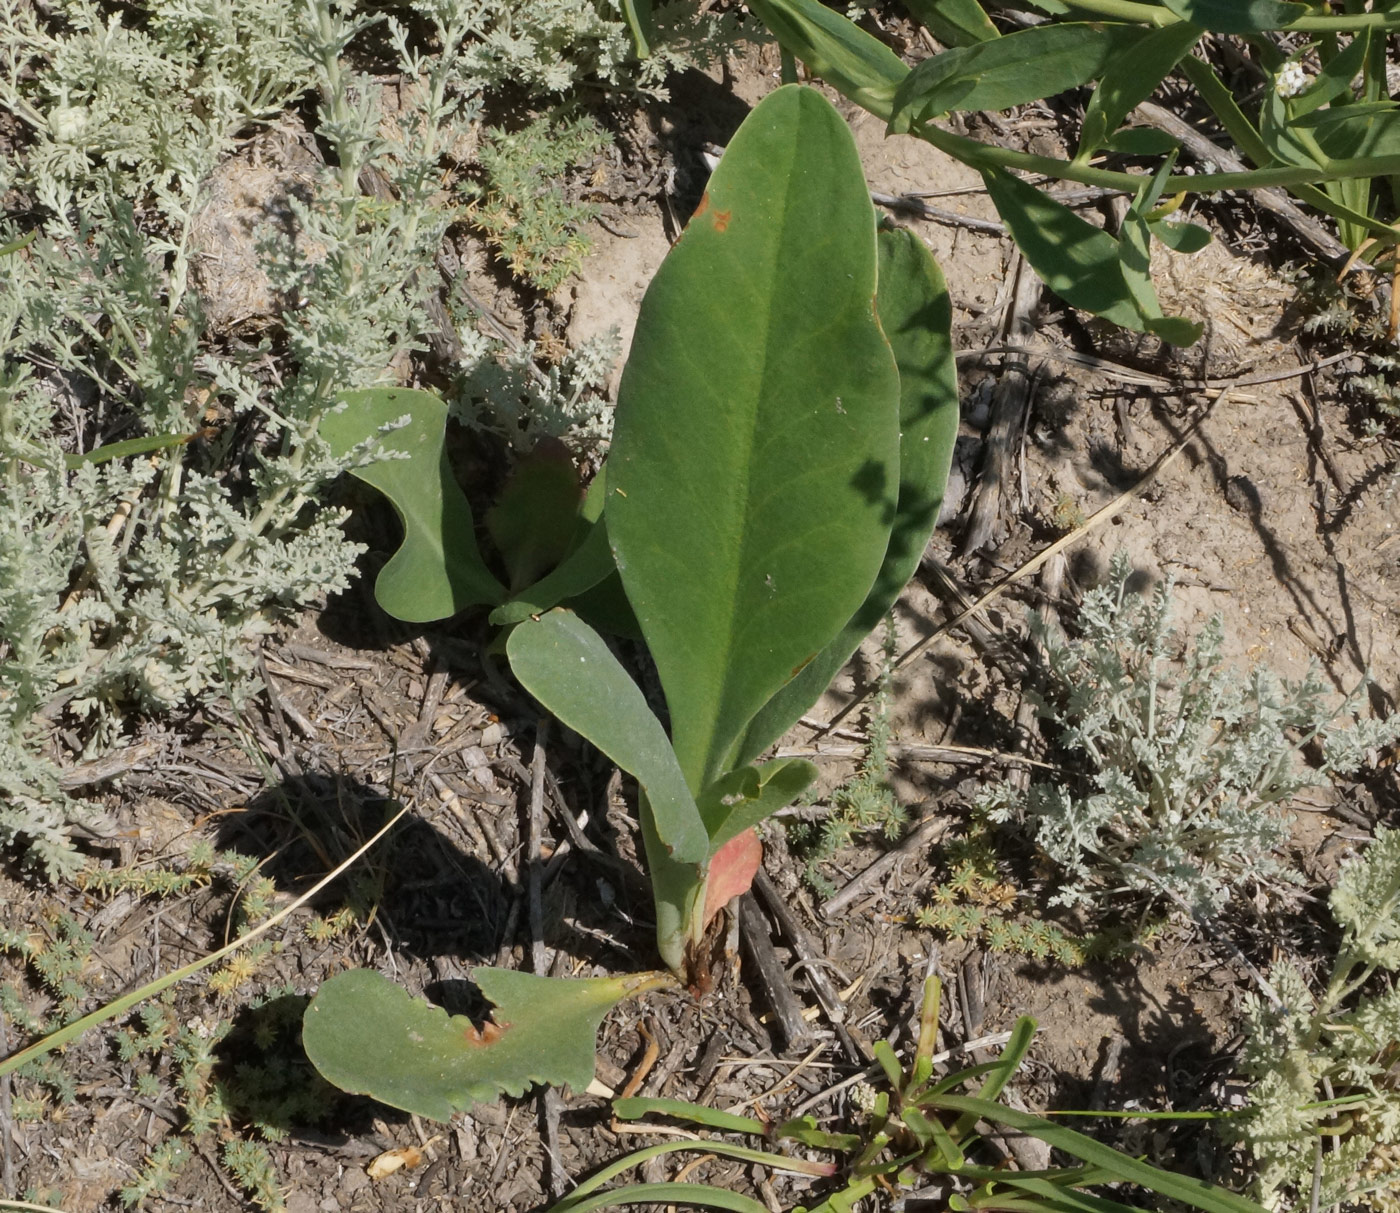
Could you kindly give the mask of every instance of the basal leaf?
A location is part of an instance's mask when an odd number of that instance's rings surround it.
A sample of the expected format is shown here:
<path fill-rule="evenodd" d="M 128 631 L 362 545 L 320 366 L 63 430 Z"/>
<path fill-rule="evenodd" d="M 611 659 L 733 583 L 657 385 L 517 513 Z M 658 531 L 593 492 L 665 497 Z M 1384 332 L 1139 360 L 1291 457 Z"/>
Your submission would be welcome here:
<path fill-rule="evenodd" d="M 707 787 L 698 800 L 699 810 L 709 832 L 712 852 L 741 832 L 750 828 L 796 800 L 816 780 L 818 769 L 806 760 L 786 758 L 759 765 L 742 767 L 728 773 Z"/>
<path fill-rule="evenodd" d="M 874 215 L 850 131 L 831 105 L 812 89 L 787 85 L 762 102 L 734 136 L 694 217 L 654 278 L 644 300 L 620 389 L 609 469 L 607 522 L 619 572 L 657 666 L 670 713 L 672 743 L 693 792 L 733 765 L 729 754 L 757 710 L 829 643 L 866 597 L 886 549 L 898 485 L 898 379 L 893 357 L 875 319 L 876 251 Z"/>
<path fill-rule="evenodd" d="M 988 17 L 978 0 L 904 0 L 904 7 L 941 42 L 948 46 L 964 46 L 990 40 L 1002 36 Z"/>
<path fill-rule="evenodd" d="M 573 544 L 581 528 L 580 510 L 584 491 L 571 454 L 561 441 L 546 439 L 518 461 L 494 506 L 485 516 L 486 527 L 507 568 L 512 594 L 537 581 L 544 573 L 558 565 Z"/>
<path fill-rule="evenodd" d="M 1128 284 L 1118 242 L 1043 192 L 1000 170 L 988 169 L 982 172 L 990 196 L 1020 249 L 1045 284 L 1068 303 L 1136 331 L 1155 332 L 1173 344 L 1189 344 L 1199 333 L 1199 326 L 1163 316 L 1149 281 Z"/>
<path fill-rule="evenodd" d="M 557 609 L 516 626 L 506 642 L 512 671 L 523 686 L 563 723 L 580 734 L 641 783 L 655 812 L 658 837 L 678 863 L 703 864 L 710 854 L 710 839 L 663 727 L 647 705 L 639 689 L 595 631 L 571 612 Z"/>
<path fill-rule="evenodd" d="M 337 455 L 345 455 L 405 417 L 408 425 L 383 434 L 378 449 L 406 457 L 384 459 L 351 470 L 353 475 L 381 491 L 391 502 L 404 527 L 403 544 L 379 573 L 375 591 L 380 606 L 390 615 L 408 622 L 427 622 L 447 618 L 468 606 L 500 603 L 504 590 L 483 563 L 476 541 L 471 508 L 453 473 L 444 446 L 447 407 L 433 394 L 412 389 L 376 388 L 341 393 L 345 408 L 323 415 L 318 432 Z"/>
<path fill-rule="evenodd" d="M 602 590 L 610 577 L 616 584 L 615 566 L 602 515 L 605 496 L 606 465 L 595 474 L 586 492 L 580 512 L 574 546 L 559 564 L 542 578 L 493 611 L 488 620 L 493 624 L 502 627 L 513 625 L 565 602 L 590 623 L 599 626 L 594 612 L 581 605 L 585 594 L 606 597 L 627 613 L 626 600 L 618 584 L 614 595 L 605 595 Z M 634 627 L 618 627 L 612 619 L 612 626 L 603 630 L 640 638 Z"/>
<path fill-rule="evenodd" d="M 706 926 L 732 899 L 745 893 L 750 889 L 756 874 L 762 864 L 763 849 L 754 829 L 746 829 L 729 838 L 712 856 L 706 875 L 704 907 L 700 922 Z"/>
<path fill-rule="evenodd" d="M 753 0 L 748 7 L 758 15 L 783 48 L 839 92 L 879 117 L 889 118 L 896 89 L 910 72 L 901 59 L 882 42 L 818 0 Z"/>
<path fill-rule="evenodd" d="M 933 118 L 950 111 L 1001 110 L 1056 95 L 1102 75 L 1108 64 L 1144 38 L 1144 31 L 1135 26 L 1072 22 L 1040 25 L 974 45 L 950 49 L 920 63 L 897 88 L 890 124 L 891 132 L 907 132 L 916 120 Z"/>
<path fill-rule="evenodd" d="M 1164 5 L 1182 19 L 1211 32 L 1233 34 L 1249 34 L 1285 28 L 1293 22 L 1307 15 L 1307 5 L 1279 0 L 1161 0 Z"/>
<path fill-rule="evenodd" d="M 593 1079 L 595 1036 L 604 1016 L 620 999 L 667 983 L 661 974 L 635 974 L 615 978 L 557 979 L 500 969 L 476 968 L 471 977 L 495 1008 L 492 1018 L 479 1029 L 470 1020 L 424 1002 L 373 970 L 352 970 L 325 981 L 303 1016 L 303 1041 L 307 1055 L 323 1077 L 337 1087 L 437 1121 L 448 1121 L 454 1113 L 505 1094 L 520 1095 L 532 1084 L 569 1085 L 580 1091 Z"/>
<path fill-rule="evenodd" d="M 595 588 L 615 571 L 615 567 L 604 521 L 590 524 L 581 543 L 552 571 L 491 613 L 489 619 L 492 624 L 503 627 L 518 623 Z"/>
<path fill-rule="evenodd" d="M 1150 95 L 1201 37 L 1202 31 L 1189 23 L 1179 22 L 1149 32 L 1123 53 L 1109 61 L 1086 107 L 1076 159 L 1085 160 L 1095 151 L 1106 145 L 1130 112 Z"/>
<path fill-rule="evenodd" d="M 952 306 L 941 271 L 917 234 L 905 228 L 879 232 L 879 274 L 877 302 L 881 325 L 892 347 L 900 377 L 899 492 L 885 557 L 870 593 L 838 635 L 764 706 L 747 729 L 737 760 L 746 763 L 759 755 L 809 710 L 865 638 L 883 619 L 915 571 L 932 534 L 943 500 L 959 419 L 958 389 L 951 337 Z"/>

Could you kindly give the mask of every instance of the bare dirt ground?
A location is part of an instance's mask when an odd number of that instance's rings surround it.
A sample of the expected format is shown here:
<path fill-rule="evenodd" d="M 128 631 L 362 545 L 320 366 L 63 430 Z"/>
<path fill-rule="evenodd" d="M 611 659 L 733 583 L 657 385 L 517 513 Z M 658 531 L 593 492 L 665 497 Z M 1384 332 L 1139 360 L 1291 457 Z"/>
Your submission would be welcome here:
<path fill-rule="evenodd" d="M 614 1090 L 641 1076 L 641 1090 L 781 1118 L 806 1101 L 823 1122 L 840 1122 L 844 1096 L 822 1094 L 867 1062 L 872 1040 L 904 1041 L 926 973 L 946 981 L 945 1044 L 974 1039 L 1035 1015 L 1042 1029 L 1016 1094 L 1029 1107 L 1215 1107 L 1249 976 L 1232 954 L 1185 926 L 1124 957 L 1071 971 L 941 938 L 913 922 L 941 844 L 960 831 L 976 788 L 1014 773 L 1017 755 L 1044 753 L 1015 662 L 1029 610 L 1050 605 L 1072 619 L 1075 599 L 1125 549 L 1143 586 L 1173 576 L 1184 629 L 1221 614 L 1231 661 L 1297 676 L 1317 661 L 1340 692 L 1371 672 L 1380 709 L 1400 695 L 1394 444 L 1358 438 L 1337 386 L 1353 366 L 1306 340 L 1279 268 L 1296 253 L 1243 204 L 1201 205 L 1194 216 L 1218 237 L 1195 258 L 1158 252 L 1158 281 L 1167 307 L 1208 322 L 1204 341 L 1178 353 L 1072 315 L 1048 294 L 1027 308 L 1018 259 L 974 173 L 855 110 L 849 114 L 875 192 L 917 194 L 952 217 L 929 221 L 898 212 L 934 249 L 952 289 L 965 415 L 949 512 L 897 614 L 900 651 L 926 640 L 968 601 L 1066 535 L 1063 554 L 933 641 L 896 674 L 893 779 L 914 824 L 939 822 L 836 914 L 824 914 L 780 828 L 769 831 L 766 871 L 774 889 L 817 940 L 845 1002 L 840 1026 L 823 1015 L 781 929 L 771 931 L 794 994 L 811 1016 L 795 1036 L 779 1028 L 744 959 L 705 1003 L 673 995 L 619 1008 L 604 1026 L 599 1079 Z M 291 1029 L 271 1029 L 253 1001 L 269 995 L 294 1010 L 331 973 L 371 965 L 454 1010 L 479 1010 L 466 977 L 474 962 L 526 967 L 538 942 L 553 973 L 617 972 L 652 964 L 648 904 L 624 788 L 596 754 L 546 728 L 485 654 L 487 628 L 473 617 L 413 633 L 380 615 L 363 586 L 264 647 L 268 697 L 238 712 L 225 707 L 143 727 L 147 757 L 99 794 L 122 828 L 109 854 L 115 864 L 178 868 L 202 839 L 255 856 L 285 902 L 377 828 L 392 797 L 413 811 L 352 884 L 326 895 L 322 915 L 353 904 L 358 919 L 343 935 L 314 938 L 306 911 L 222 994 L 195 977 L 169 993 L 174 1023 L 232 1021 L 212 1079 L 271 1064 L 287 1092 L 310 1090 L 270 1147 L 292 1213 L 431 1208 L 526 1213 L 605 1160 L 653 1139 L 617 1132 L 604 1099 L 579 1093 L 501 1102 L 435 1127 L 373 1103 L 314 1088 Z M 722 79 L 680 80 L 672 104 L 627 120 L 591 256 L 578 280 L 533 308 L 509 296 L 462 237 L 463 264 L 482 267 L 478 292 L 521 339 L 548 330 L 571 343 L 614 324 L 627 333 L 645 286 L 700 192 L 704 143 L 723 143 L 751 103 L 775 85 L 776 59 L 759 55 Z M 175 1052 L 124 1058 L 112 1027 L 90 1032 L 60 1057 L 77 1091 L 14 1123 L 5 1152 L 15 1184 L 74 1212 L 112 1207 L 149 1152 L 183 1122 Z M 15 928 L 55 938 L 63 914 L 93 934 L 80 976 L 84 1010 L 205 953 L 226 938 L 237 890 L 216 870 L 209 885 L 167 897 L 46 890 L 0 879 Z M 1299 860 L 1317 883 L 1398 804 L 1389 769 L 1365 786 L 1320 789 L 1296 806 Z M 871 644 L 787 744 L 820 757 L 831 787 L 850 774 L 866 722 L 851 700 L 870 686 L 876 650 Z M 149 1207 L 242 1208 L 245 1198 L 213 1163 L 221 1138 L 249 1132 L 247 1111 L 234 1109 Z M 1233 1162 L 1207 1131 L 1141 1134 L 1132 1146 L 1161 1162 L 1228 1179 Z M 977 550 L 966 547 L 1003 383 L 1024 388 Z M 801 1198 L 797 1188 L 713 1161 L 690 1178 L 757 1192 L 777 1210 Z M 544 786 L 543 915 L 533 923 L 527 896 L 531 784 Z M 897 846 L 873 836 L 837 855 L 824 873 L 839 888 Z M 1004 122 L 1009 142 L 1057 139 L 1058 117 L 1046 109 Z M 373 1181 L 366 1163 L 396 1147 L 421 1148 L 421 1163 Z M 30 1011 L 42 1011 L 49 994 L 11 965 Z M 45 1098 L 33 1078 L 15 1083 L 14 1099 Z M 375 558 L 392 548 L 392 527 L 380 522 Z M 569 842 L 566 814 L 582 827 L 589 850 Z M 1301 908 L 1295 935 L 1320 912 Z"/>

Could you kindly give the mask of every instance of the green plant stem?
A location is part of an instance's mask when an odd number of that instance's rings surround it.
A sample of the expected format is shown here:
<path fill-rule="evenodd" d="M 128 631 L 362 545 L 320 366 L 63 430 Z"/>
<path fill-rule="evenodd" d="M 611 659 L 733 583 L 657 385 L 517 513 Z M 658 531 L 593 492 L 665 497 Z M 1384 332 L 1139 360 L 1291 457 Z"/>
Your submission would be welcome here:
<path fill-rule="evenodd" d="M 1281 32 L 1347 33 L 1366 29 L 1389 30 L 1400 29 L 1400 12 L 1374 12 L 1370 13 L 1320 15 L 1303 17 L 1285 26 Z M 1062 0 L 1069 8 L 1120 21 L 1150 24 L 1159 27 L 1174 24 L 1182 20 L 1165 8 L 1126 0 Z"/>
<path fill-rule="evenodd" d="M 974 168 L 1014 168 L 1094 186 L 1137 192 L 1149 181 L 1148 176 L 1075 164 L 1070 161 L 985 144 L 926 123 L 913 132 L 924 140 Z M 1353 159 L 1331 159 L 1325 167 L 1281 165 L 1237 172 L 1168 177 L 1163 184 L 1162 194 L 1197 193 L 1303 185 L 1400 172 L 1400 156 L 1393 155 Z M 1393 235 L 1393 230 L 1377 221 L 1374 226 Z"/>

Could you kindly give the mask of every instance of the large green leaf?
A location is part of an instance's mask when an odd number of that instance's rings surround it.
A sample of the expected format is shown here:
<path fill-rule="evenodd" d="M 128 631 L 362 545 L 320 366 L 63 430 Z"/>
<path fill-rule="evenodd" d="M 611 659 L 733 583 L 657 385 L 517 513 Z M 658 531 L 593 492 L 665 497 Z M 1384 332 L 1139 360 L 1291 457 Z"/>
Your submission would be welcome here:
<path fill-rule="evenodd" d="M 495 1100 L 500 1094 L 519 1095 L 531 1084 L 569 1085 L 581 1092 L 594 1077 L 596 1031 L 608 1010 L 623 998 L 667 983 L 662 974 L 634 974 L 613 978 L 555 979 L 502 969 L 475 968 L 471 978 L 497 1010 L 479 1031 L 470 1019 L 427 1004 L 373 970 L 352 970 L 325 981 L 303 1015 L 303 1043 L 308 1057 L 326 1080 L 348 1092 L 367 1095 L 391 1106 L 442 1122 L 474 1103 Z"/>
<path fill-rule="evenodd" d="M 1149 32 L 1120 56 L 1113 58 L 1103 70 L 1100 81 L 1087 103 L 1076 159 L 1083 160 L 1107 143 L 1130 112 L 1149 97 L 1201 37 L 1202 30 L 1188 23 L 1179 22 Z"/>
<path fill-rule="evenodd" d="M 873 114 L 888 119 L 892 110 L 894 94 L 910 71 L 900 58 L 879 40 L 816 0 L 752 0 L 748 7 L 757 14 L 785 50 L 804 62 L 813 73 Z"/>
<path fill-rule="evenodd" d="M 447 407 L 433 394 L 413 389 L 379 388 L 342 392 L 343 409 L 323 415 L 318 432 L 337 455 L 344 456 L 379 437 L 376 450 L 399 458 L 385 458 L 351 469 L 351 473 L 387 496 L 404 526 L 404 542 L 379 573 L 375 591 L 380 606 L 390 615 L 408 622 L 427 622 L 447 618 L 468 606 L 500 603 L 505 591 L 483 563 L 476 541 L 471 508 L 453 473 L 444 446 Z M 407 425 L 386 430 L 405 418 Z"/>
<path fill-rule="evenodd" d="M 904 0 L 904 7 L 941 42 L 948 46 L 965 46 L 999 37 L 1000 33 L 991 22 L 978 0 Z"/>
<path fill-rule="evenodd" d="M 1279 0 L 1161 0 L 1165 6 L 1184 20 L 1211 32 L 1233 34 L 1249 34 L 1285 28 L 1293 22 L 1308 14 L 1307 5 Z"/>
<path fill-rule="evenodd" d="M 908 131 L 916 120 L 933 118 L 950 111 L 1002 110 L 1058 94 L 1102 75 L 1110 61 L 1126 52 L 1144 37 L 1144 31 L 1134 26 L 1096 23 L 1054 23 L 1034 27 L 970 46 L 954 48 L 921 62 L 902 83 L 895 96 L 890 131 Z"/>
<path fill-rule="evenodd" d="M 900 375 L 900 452 L 898 504 L 882 566 L 864 603 L 823 651 L 765 705 L 748 728 L 737 760 L 750 762 L 806 713 L 868 634 L 884 618 L 915 571 L 932 534 L 942 503 L 959 421 L 959 403 L 951 333 L 952 308 L 946 285 L 934 259 L 915 232 L 901 229 L 879 232 L 878 313 L 893 350 Z"/>
<path fill-rule="evenodd" d="M 762 102 L 735 134 L 694 217 L 656 275 L 644 299 L 620 390 L 609 470 L 607 521 L 619 572 L 657 666 L 670 713 L 672 742 L 692 792 L 732 767 L 730 753 L 756 711 L 828 644 L 865 599 L 888 545 L 898 486 L 898 373 L 874 313 L 876 278 L 875 218 L 850 131 L 832 106 L 814 90 L 787 85 Z"/>
<path fill-rule="evenodd" d="M 677 862 L 700 865 L 709 857 L 709 837 L 663 727 L 647 705 L 639 689 L 595 631 L 571 612 L 559 609 L 517 625 L 506 642 L 512 673 L 551 713 L 598 748 L 624 770 L 633 775 L 646 790 L 656 816 L 657 835 Z"/>
<path fill-rule="evenodd" d="M 993 201 L 1018 247 L 1045 284 L 1071 305 L 1101 316 L 1129 329 L 1156 333 L 1171 344 L 1190 344 L 1199 334 L 1200 326 L 1180 318 L 1164 317 L 1149 279 L 1137 259 L 1141 250 L 1129 249 L 1127 272 L 1119 242 L 1040 190 L 999 169 L 983 169 L 983 177 Z"/>

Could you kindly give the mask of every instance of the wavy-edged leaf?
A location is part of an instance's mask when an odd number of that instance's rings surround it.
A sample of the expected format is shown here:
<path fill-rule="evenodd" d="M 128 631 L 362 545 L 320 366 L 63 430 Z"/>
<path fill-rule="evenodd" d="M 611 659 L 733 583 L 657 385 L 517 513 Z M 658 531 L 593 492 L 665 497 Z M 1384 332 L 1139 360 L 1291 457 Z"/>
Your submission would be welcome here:
<path fill-rule="evenodd" d="M 374 970 L 352 970 L 325 981 L 308 1007 L 302 1021 L 305 1053 L 324 1078 L 337 1087 L 437 1121 L 448 1121 L 453 1113 L 504 1094 L 521 1095 L 532 1084 L 569 1085 L 580 1091 L 594 1078 L 596 1032 L 605 1014 L 622 998 L 670 983 L 663 974 L 636 974 L 613 978 L 558 979 L 493 968 L 476 968 L 471 977 L 495 1008 L 492 1019 L 479 1029 L 469 1019 L 423 1002 Z"/>
<path fill-rule="evenodd" d="M 1307 15 L 1307 5 L 1279 0 L 1161 0 L 1165 7 L 1184 20 L 1211 32 L 1233 34 L 1250 34 L 1285 28 L 1293 22 Z"/>
<path fill-rule="evenodd" d="M 948 46 L 966 46 L 1000 37 L 1000 32 L 991 22 L 978 0 L 904 0 L 904 7 L 941 42 Z"/>
<path fill-rule="evenodd" d="M 1110 62 L 1141 41 L 1145 32 L 1136 26 L 1095 23 L 1066 22 L 1037 26 L 973 45 L 951 49 L 921 62 L 897 88 L 890 124 L 891 132 L 907 132 L 916 120 L 934 118 L 949 111 L 1002 110 L 1058 94 L 1102 75 Z"/>
<path fill-rule="evenodd" d="M 1139 104 L 1146 100 L 1202 36 L 1202 30 L 1188 23 L 1180 22 L 1149 32 L 1121 55 L 1108 62 L 1086 106 L 1076 160 L 1085 161 L 1093 152 L 1106 145 L 1130 112 Z"/>
<path fill-rule="evenodd" d="M 404 542 L 379 573 L 375 588 L 376 600 L 387 613 L 406 622 L 427 622 L 448 618 L 468 606 L 500 603 L 505 591 L 483 563 L 475 537 L 472 512 L 450 466 L 444 443 L 447 408 L 434 394 L 413 389 L 375 388 L 341 393 L 344 408 L 322 415 L 318 434 L 342 457 L 379 436 L 378 450 L 407 458 L 387 458 L 350 470 L 353 475 L 376 488 L 389 499 L 404 526 Z M 384 431 L 406 417 L 408 425 Z"/>
<path fill-rule="evenodd" d="M 887 119 L 892 111 L 894 94 L 910 70 L 885 44 L 817 0 L 752 0 L 748 7 L 758 15 L 785 51 L 800 59 L 816 75 L 850 99 L 879 117 Z"/>
<path fill-rule="evenodd" d="M 662 725 L 645 702 L 641 692 L 598 634 L 572 612 L 556 609 L 516 626 L 506 642 L 512 672 L 524 687 L 563 723 L 584 737 L 643 785 L 655 815 L 659 838 L 677 861 L 701 865 L 710 855 L 709 836 Z"/>
<path fill-rule="evenodd" d="M 1183 319 L 1164 317 L 1150 281 L 1137 278 L 1131 286 L 1125 272 L 1119 242 L 1040 190 L 999 169 L 983 169 L 983 177 L 993 201 L 1017 245 L 1045 284 L 1068 303 L 1136 331 L 1154 332 L 1173 344 L 1190 344 L 1199 334 L 1199 326 Z"/>
<path fill-rule="evenodd" d="M 647 289 L 621 385 L 609 469 L 607 520 L 619 572 L 657 666 L 670 713 L 672 742 L 689 785 L 696 792 L 732 765 L 729 754 L 757 710 L 831 641 L 867 595 L 887 547 L 898 469 L 898 374 L 875 316 L 876 252 L 874 215 L 850 130 L 831 105 L 812 89 L 787 85 L 763 100 L 733 137 L 698 210 Z"/>
<path fill-rule="evenodd" d="M 878 626 L 913 575 L 932 535 L 942 504 L 959 422 L 959 400 L 951 333 L 952 305 L 942 274 L 919 236 L 906 228 L 880 231 L 877 303 L 881 324 L 893 351 L 900 376 L 899 489 L 895 515 L 882 565 L 868 596 L 840 633 L 762 708 L 747 730 L 737 760 L 751 762 L 809 710 L 869 633 Z"/>

